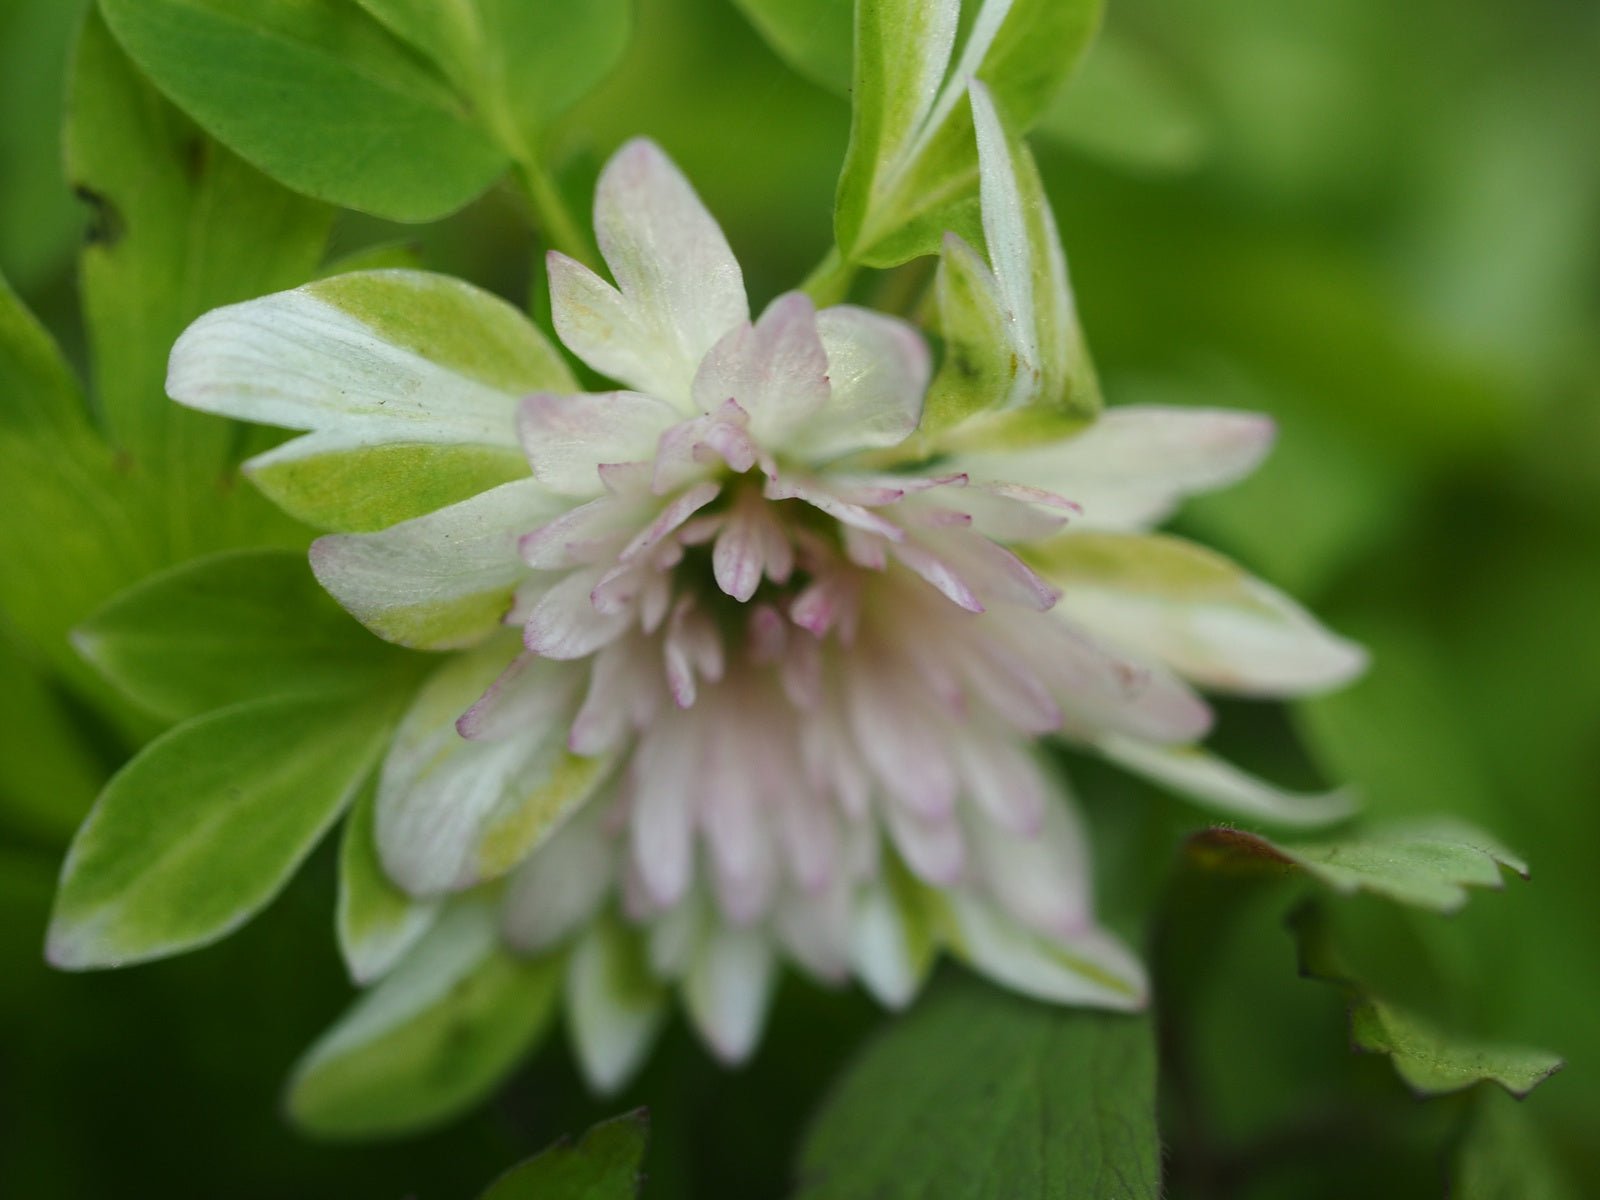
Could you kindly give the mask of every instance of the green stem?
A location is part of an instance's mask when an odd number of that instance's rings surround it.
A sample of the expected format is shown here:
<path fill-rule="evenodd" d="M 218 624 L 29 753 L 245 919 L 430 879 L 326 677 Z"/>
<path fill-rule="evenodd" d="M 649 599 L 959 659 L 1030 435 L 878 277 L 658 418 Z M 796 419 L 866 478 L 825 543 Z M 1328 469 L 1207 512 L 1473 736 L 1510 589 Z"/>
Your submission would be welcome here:
<path fill-rule="evenodd" d="M 552 177 L 530 156 L 521 156 L 516 161 L 515 176 L 532 208 L 538 226 L 551 247 L 591 266 L 595 265 L 594 251 L 588 235 L 569 210 Z"/>
<path fill-rule="evenodd" d="M 834 245 L 801 284 L 801 289 L 809 295 L 819 307 L 835 304 L 843 300 L 859 270 L 858 266 L 843 259 L 838 249 Z"/>

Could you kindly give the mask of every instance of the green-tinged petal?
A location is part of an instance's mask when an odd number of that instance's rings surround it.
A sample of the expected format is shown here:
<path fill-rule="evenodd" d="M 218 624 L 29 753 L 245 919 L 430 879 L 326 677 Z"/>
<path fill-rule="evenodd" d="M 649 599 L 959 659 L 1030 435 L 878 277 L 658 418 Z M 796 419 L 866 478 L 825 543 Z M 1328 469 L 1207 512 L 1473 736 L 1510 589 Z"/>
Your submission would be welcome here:
<path fill-rule="evenodd" d="M 424 896 L 462 889 L 509 871 L 558 829 L 604 779 L 611 761 L 574 755 L 567 748 L 571 718 L 580 696 L 583 671 L 568 664 L 519 656 L 515 635 L 509 635 L 445 663 L 420 690 L 398 729 L 383 768 L 377 803 L 377 843 L 387 873 L 410 894 Z M 479 730 L 472 725 L 479 720 L 499 727 Z"/>
<path fill-rule="evenodd" d="M 1486 834 L 1461 822 L 1443 819 L 1426 822 L 1401 822 L 1375 828 L 1343 840 L 1311 843 L 1277 843 L 1239 830 L 1211 829 L 1189 840 L 1189 850 L 1204 863 L 1273 869 L 1298 868 L 1334 891 L 1346 894 L 1365 891 L 1402 903 L 1446 913 L 1461 909 L 1468 900 L 1467 887 L 1501 888 L 1503 866 L 1527 877 L 1528 865 Z"/>
<path fill-rule="evenodd" d="M 1257 696 L 1292 696 L 1330 689 L 1349 681 L 1366 666 L 1366 653 L 1357 645 L 1331 634 L 1293 600 L 1249 575 L 1227 559 L 1193 543 L 1170 536 L 1071 531 L 1025 551 L 1030 565 L 1063 592 L 1055 611 L 1134 654 L 1166 663 L 1191 681 L 1212 689 Z"/>
<path fill-rule="evenodd" d="M 1270 784 L 1197 747 L 1162 745 L 1124 737 L 1109 737 L 1097 743 L 1105 757 L 1176 792 L 1186 798 L 1231 817 L 1302 828 L 1332 824 L 1353 815 L 1357 807 L 1354 793 L 1345 789 L 1319 794 L 1293 793 Z"/>
<path fill-rule="evenodd" d="M 960 449 L 948 461 L 948 469 L 960 470 L 976 481 L 995 481 L 1032 486 L 1062 495 L 1079 505 L 1084 513 L 1076 526 L 1118 530 L 1141 530 L 1166 518 L 1186 495 L 1219 489 L 1242 478 L 1257 466 L 1271 445 L 1274 428 L 1269 418 L 1236 411 L 1145 405 L 1108 409 L 1080 433 L 1053 442 L 1020 446 L 976 446 Z"/>
<path fill-rule="evenodd" d="M 286 550 L 227 551 L 167 570 L 118 595 L 74 631 L 73 643 L 106 677 L 137 702 L 162 717 L 178 721 L 228 705 L 277 696 L 368 693 L 405 676 L 410 665 L 405 655 L 374 640 L 334 604 L 317 584 L 301 554 Z"/>
<path fill-rule="evenodd" d="M 937 931 L 921 899 L 921 889 L 896 862 L 887 880 L 861 889 L 851 923 L 851 959 L 854 972 L 879 1002 L 894 1009 L 904 1008 L 917 996 L 926 980 L 938 951 Z"/>
<path fill-rule="evenodd" d="M 506 1076 L 546 1029 L 558 994 L 560 959 L 519 960 L 499 949 L 494 916 L 486 903 L 466 902 L 451 909 L 384 980 L 364 996 L 300 1060 L 289 1083 L 287 1103 L 292 1120 L 307 1132 L 329 1138 L 367 1138 L 412 1132 L 444 1122 L 481 1099 Z"/>
<path fill-rule="evenodd" d="M 567 1017 L 580 1066 L 591 1087 L 602 1093 L 615 1092 L 631 1079 L 651 1047 L 667 1015 L 666 990 L 651 972 L 640 934 L 608 916 L 594 922 L 573 949 L 567 977 Z"/>
<path fill-rule="evenodd" d="M 336 928 L 340 949 L 351 978 L 359 985 L 367 985 L 386 974 L 434 924 L 442 907 L 436 901 L 418 901 L 400 890 L 385 873 L 377 851 L 375 831 L 376 776 L 354 802 L 345 824 L 340 851 Z"/>
<path fill-rule="evenodd" d="M 518 553 L 518 538 L 564 511 L 568 502 L 548 493 L 533 479 L 511 482 L 439 511 L 373 533 L 330 535 L 313 544 L 310 563 L 318 581 L 356 618 L 385 640 L 420 649 L 453 649 L 472 645 L 495 633 L 510 607 L 515 587 L 530 574 Z"/>
<path fill-rule="evenodd" d="M 1051 938 L 1027 928 L 988 901 L 954 891 L 946 897 L 945 938 L 955 956 L 990 979 L 1010 989 L 1043 1001 L 1131 1011 L 1142 1009 L 1148 1001 L 1148 981 L 1143 967 L 1129 950 L 1107 932 L 1091 926 L 1071 938 Z"/>
<path fill-rule="evenodd" d="M 524 454 L 508 447 L 467 444 L 399 443 L 372 445 L 364 435 L 329 433 L 304 436 L 246 462 L 244 470 L 256 487 L 288 514 L 314 527 L 336 533 L 373 532 L 442 509 L 503 484 L 527 477 L 530 471 Z"/>
<path fill-rule="evenodd" d="M 207 313 L 185 330 L 172 350 L 167 385 L 170 396 L 189 407 L 260 423 L 366 439 L 370 443 L 441 443 L 516 448 L 515 411 L 519 396 L 534 390 L 573 390 L 576 384 L 552 347 L 529 321 L 504 301 L 461 281 L 424 271 L 384 270 L 338 276 Z"/>
<path fill-rule="evenodd" d="M 231 932 L 272 899 L 343 810 L 373 766 L 392 719 L 389 705 L 341 698 L 278 698 L 237 705 L 187 722 L 152 742 L 110 781 L 76 837 L 66 860 L 48 936 L 47 955 L 56 966 L 72 969 L 113 966 L 165 956 L 212 942 Z"/>

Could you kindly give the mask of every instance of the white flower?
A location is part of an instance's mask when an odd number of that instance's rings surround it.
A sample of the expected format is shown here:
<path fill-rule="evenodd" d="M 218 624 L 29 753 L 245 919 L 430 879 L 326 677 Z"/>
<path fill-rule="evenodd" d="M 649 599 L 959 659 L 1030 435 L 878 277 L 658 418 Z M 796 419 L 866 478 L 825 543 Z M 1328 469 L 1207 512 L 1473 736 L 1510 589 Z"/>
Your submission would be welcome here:
<path fill-rule="evenodd" d="M 532 474 L 379 531 L 334 534 L 313 545 L 312 566 L 324 586 L 371 629 L 406 646 L 452 651 L 402 721 L 381 773 L 376 836 L 386 870 L 413 896 L 435 898 L 504 876 L 503 936 L 529 954 L 569 946 L 569 1004 L 581 1060 L 597 1086 L 616 1086 L 644 1054 L 672 984 L 717 1055 L 738 1061 L 756 1044 L 780 958 L 828 982 L 856 976 L 886 1005 L 908 1003 L 941 943 L 998 982 L 1047 1000 L 1128 1008 L 1145 1003 L 1138 961 L 1094 920 L 1086 838 L 1062 779 L 1036 752 L 1036 739 L 1056 734 L 1240 812 L 1286 809 L 1290 801 L 1191 748 L 1211 719 L 1190 683 L 1260 695 L 1292 694 L 1345 680 L 1362 659 L 1282 596 L 1200 548 L 1143 532 L 1188 493 L 1229 483 L 1253 467 L 1271 440 L 1267 421 L 1224 411 L 1116 409 L 1076 437 L 1044 447 L 954 455 L 926 469 L 869 470 L 863 454 L 902 445 L 917 429 L 930 369 L 927 345 L 905 322 L 846 304 L 817 312 L 802 293 L 779 295 L 752 323 L 738 262 L 691 188 L 654 144 L 634 141 L 606 166 L 595 200 L 596 235 L 616 286 L 560 254 L 549 260 L 555 329 L 574 356 L 630 390 L 578 393 L 529 326 L 465 286 L 412 272 L 350 276 L 218 311 L 196 322 L 173 351 L 171 395 L 194 407 L 313 431 L 253 464 L 270 492 L 361 467 L 378 489 L 418 486 L 380 450 L 482 461 L 520 447 Z M 479 322 L 443 333 L 407 317 L 406 304 Z"/>

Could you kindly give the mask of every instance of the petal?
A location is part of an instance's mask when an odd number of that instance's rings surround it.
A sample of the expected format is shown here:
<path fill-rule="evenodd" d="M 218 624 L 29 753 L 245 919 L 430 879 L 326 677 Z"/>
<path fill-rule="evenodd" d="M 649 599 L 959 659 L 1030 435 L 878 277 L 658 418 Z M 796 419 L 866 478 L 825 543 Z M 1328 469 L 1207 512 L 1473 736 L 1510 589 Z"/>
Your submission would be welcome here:
<path fill-rule="evenodd" d="M 619 1090 L 636 1073 L 667 1016 L 665 989 L 651 977 L 636 933 L 609 921 L 594 925 L 574 950 L 567 976 L 566 1010 L 576 1054 L 586 1080 L 598 1093 L 609 1094 Z"/>
<path fill-rule="evenodd" d="M 1056 939 L 1031 931 L 987 901 L 954 892 L 948 898 L 952 927 L 952 948 L 967 963 L 1001 985 L 1043 1001 L 1124 1010 L 1140 1010 L 1148 1001 L 1148 983 L 1142 966 L 1120 941 L 1094 928 L 1067 939 Z"/>
<path fill-rule="evenodd" d="M 622 147 L 602 171 L 595 197 L 595 231 L 600 248 L 621 294 L 596 306 L 592 283 L 576 295 L 552 274 L 553 311 L 558 332 L 568 347 L 603 373 L 622 365 L 638 374 L 615 375 L 634 386 L 675 401 L 688 399 L 696 366 L 718 339 L 749 316 L 741 272 L 722 232 L 680 172 L 654 143 L 638 138 Z"/>
<path fill-rule="evenodd" d="M 1293 793 L 1256 778 L 1220 758 L 1194 747 L 1157 745 L 1129 738 L 1115 737 L 1102 739 L 1098 747 L 1108 759 L 1197 803 L 1229 816 L 1257 820 L 1282 826 L 1308 828 L 1337 822 L 1353 814 L 1357 807 L 1354 794 L 1347 789 L 1318 794 Z"/>
<path fill-rule="evenodd" d="M 1049 445 L 1010 452 L 998 451 L 956 455 L 947 466 L 967 473 L 976 481 L 991 481 L 1036 487 L 1068 497 L 1083 509 L 1082 527 L 1138 531 L 1160 521 L 1187 495 L 1221 488 L 1249 474 L 1269 450 L 1275 428 L 1268 417 L 1238 411 L 1158 406 L 1127 406 L 1108 410 L 1079 435 Z"/>
<path fill-rule="evenodd" d="M 631 856 L 647 895 L 657 909 L 667 909 L 678 903 L 690 889 L 694 867 L 693 814 L 701 786 L 703 747 L 692 717 L 670 718 L 664 715 L 647 733 L 635 751 L 629 769 L 627 793 L 631 801 Z"/>
<path fill-rule="evenodd" d="M 724 593 L 741 602 L 750 601 L 764 577 L 780 584 L 788 581 L 794 566 L 794 552 L 783 524 L 770 506 L 754 493 L 747 490 L 741 493 L 728 511 L 726 521 L 716 538 L 713 553 L 713 573 L 718 586 Z"/>
<path fill-rule="evenodd" d="M 775 956 L 765 934 L 755 929 L 715 928 L 703 942 L 690 967 L 685 983 L 685 996 L 691 1018 L 711 1049 L 722 1062 L 735 1065 L 748 1057 L 756 1045 L 769 1008 L 776 964 Z"/>
<path fill-rule="evenodd" d="M 496 630 L 510 606 L 515 585 L 528 574 L 517 550 L 519 536 L 562 511 L 566 504 L 529 478 L 504 484 L 460 503 L 374 533 L 325 536 L 311 545 L 310 562 L 317 579 L 348 611 L 381 638 L 418 649 L 452 649 L 474 644 Z"/>
<path fill-rule="evenodd" d="M 379 271 L 345 275 L 210 312 L 193 323 L 173 347 L 167 384 L 170 396 L 191 408 L 289 428 L 357 434 L 373 442 L 513 444 L 516 396 L 534 389 L 574 387 L 570 374 L 533 325 L 503 301 L 457 280 L 416 271 Z"/>
<path fill-rule="evenodd" d="M 603 795 L 589 801 L 511 875 L 502 910 L 502 931 L 508 943 L 520 951 L 536 954 L 557 945 L 594 917 L 616 884 L 619 849 L 602 826 L 608 809 Z"/>
<path fill-rule="evenodd" d="M 920 990 L 933 964 L 936 947 L 932 933 L 920 907 L 899 893 L 910 890 L 910 885 L 899 890 L 882 881 L 864 889 L 858 894 L 851 930 L 851 958 L 856 975 L 879 1002 L 892 1009 L 906 1008 Z"/>
<path fill-rule="evenodd" d="M 768 449 L 780 449 L 830 401 L 829 361 L 818 331 L 817 314 L 810 299 L 801 292 L 792 292 L 776 297 L 753 326 L 747 323 L 734 327 L 719 340 L 701 364 L 692 385 L 695 405 L 706 413 L 733 399 L 749 415 L 757 440 Z"/>
<path fill-rule="evenodd" d="M 571 660 L 584 658 L 620 637 L 632 623 L 632 615 L 628 610 L 598 612 L 591 597 L 602 572 L 595 570 L 580 570 L 571 573 L 549 589 L 535 602 L 524 627 L 524 644 L 531 652 L 550 659 Z"/>
<path fill-rule="evenodd" d="M 636 392 L 619 392 L 566 394 L 538 392 L 523 400 L 518 417 L 518 434 L 535 477 L 554 493 L 581 496 L 600 495 L 604 488 L 597 469 L 602 465 L 652 459 L 659 436 L 682 416 L 667 402 Z"/>
<path fill-rule="evenodd" d="M 821 462 L 858 450 L 897 445 L 917 429 L 931 368 L 928 348 L 915 329 L 903 321 L 854 306 L 840 305 L 816 313 L 817 330 L 827 357 L 831 399 L 815 420 L 794 434 L 789 449 L 809 462 Z"/>
<path fill-rule="evenodd" d="M 1016 919 L 1051 937 L 1072 938 L 1092 924 L 1089 864 L 1085 832 L 1068 796 L 1052 796 L 1044 807 L 1041 827 L 1033 833 L 1019 835 L 1006 830 L 973 813 L 965 824 L 973 855 L 975 879 L 982 880 L 989 893 Z"/>
<path fill-rule="evenodd" d="M 512 687 L 536 699 L 516 706 L 531 714 L 529 722 L 513 737 L 492 742 L 463 739 L 455 724 L 465 708 L 482 692 L 492 672 L 506 661 L 505 646 L 498 642 L 446 662 L 423 686 L 397 730 L 380 774 L 376 816 L 377 846 L 386 870 L 402 888 L 415 895 L 432 895 L 465 888 L 508 871 L 556 831 L 603 779 L 608 765 L 604 760 L 576 758 L 565 750 L 567 716 L 580 679 L 578 673 L 556 664 L 539 663 L 521 674 Z"/>
<path fill-rule="evenodd" d="M 1172 536 L 1071 533 L 1030 551 L 1029 557 L 1064 593 L 1057 612 L 1143 658 L 1160 660 L 1203 687 L 1255 696 L 1283 697 L 1325 690 L 1347 682 L 1366 667 L 1366 653 L 1357 645 L 1331 634 L 1292 600 L 1211 551 Z"/>

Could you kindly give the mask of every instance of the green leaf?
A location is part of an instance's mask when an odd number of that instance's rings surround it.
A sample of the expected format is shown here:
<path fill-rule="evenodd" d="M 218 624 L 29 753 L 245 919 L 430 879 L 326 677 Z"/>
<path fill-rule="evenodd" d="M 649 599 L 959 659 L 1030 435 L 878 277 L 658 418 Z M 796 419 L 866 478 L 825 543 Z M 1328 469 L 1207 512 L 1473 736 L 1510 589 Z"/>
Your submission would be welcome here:
<path fill-rule="evenodd" d="M 114 966 L 167 956 L 221 939 L 269 902 L 340 814 L 373 766 L 392 719 L 391 706 L 340 699 L 275 698 L 242 704 L 195 719 L 154 740 L 111 780 L 76 836 L 66 860 L 48 935 L 47 954 L 53 964 L 68 969 Z"/>
<path fill-rule="evenodd" d="M 1321 908 L 1314 903 L 1302 906 L 1289 920 L 1298 942 L 1302 974 L 1341 986 L 1350 997 L 1350 1038 L 1355 1049 L 1389 1056 L 1403 1081 L 1421 1096 L 1447 1094 L 1488 1080 L 1516 1096 L 1523 1096 L 1565 1064 L 1558 1056 L 1534 1048 L 1468 1038 L 1445 1032 L 1419 1013 L 1379 997 L 1351 974 L 1334 939 L 1332 925 Z"/>
<path fill-rule="evenodd" d="M 946 230 L 976 239 L 978 170 L 971 111 L 965 101 L 968 80 L 976 76 L 990 86 L 1005 127 L 1016 136 L 1026 131 L 1073 67 L 1099 21 L 1100 0 L 986 0 L 978 6 L 959 53 L 952 56 L 959 20 L 960 0 L 885 0 L 857 5 L 853 81 L 854 117 L 836 204 L 835 235 L 845 258 L 869 266 L 888 267 L 936 250 Z"/>
<path fill-rule="evenodd" d="M 506 154 L 473 124 L 461 98 L 380 25 L 349 0 L 311 4 L 285 0 L 101 0 L 106 22 L 128 53 L 168 96 L 212 135 L 261 170 L 305 195 L 399 221 L 430 221 L 454 211 L 485 189 L 506 168 Z"/>
<path fill-rule="evenodd" d="M 799 1200 L 980 1200 L 1027 1196 L 1039 1200 L 1155 1200 L 1160 1191 L 1159 1148 L 1155 1116 L 1155 1050 L 1149 1019 L 1042 1005 L 959 978 L 947 978 L 930 997 L 867 1046 L 827 1102 L 801 1151 Z"/>
<path fill-rule="evenodd" d="M 74 645 L 112 682 L 152 713 L 178 721 L 232 704 L 281 696 L 369 692 L 404 678 L 408 657 L 370 635 L 319 588 L 302 553 L 271 549 L 228 551 L 169 569 L 118 595 L 73 632 Z"/>
<path fill-rule="evenodd" d="M 441 909 L 437 901 L 417 901 L 395 885 L 383 868 L 375 840 L 376 778 L 376 774 L 354 802 L 344 827 L 340 851 L 336 925 L 340 950 L 353 981 L 364 986 L 385 975 L 432 925 Z"/>
<path fill-rule="evenodd" d="M 627 1200 L 638 1195 L 643 1178 L 639 1170 L 648 1139 L 649 1119 L 646 1109 L 639 1109 L 593 1126 L 575 1146 L 563 1140 L 500 1176 L 479 1200 Z"/>
<path fill-rule="evenodd" d="M 852 78 L 852 39 L 855 7 L 851 0 L 735 0 L 736 4 L 762 36 L 790 66 L 813 81 L 841 96 L 849 95 Z"/>
<path fill-rule="evenodd" d="M 530 159 L 549 121 L 594 87 L 618 63 L 631 31 L 631 0 L 587 0 L 578 6 L 549 0 L 461 0 L 443 5 L 434 0 L 359 0 L 360 5 L 415 49 L 435 62 L 466 98 L 501 146 L 516 159 Z"/>
<path fill-rule="evenodd" d="M 1379 826 L 1348 840 L 1311 843 L 1278 843 L 1241 830 L 1214 828 L 1194 835 L 1187 841 L 1188 852 L 1207 865 L 1256 869 L 1299 869 L 1330 889 L 1346 895 L 1364 891 L 1402 903 L 1443 913 L 1458 911 L 1468 901 L 1467 887 L 1501 888 L 1502 865 L 1527 878 L 1527 865 L 1487 835 L 1461 822 L 1437 820 L 1423 823 L 1408 822 Z"/>
<path fill-rule="evenodd" d="M 174 558 L 189 557 L 200 548 L 186 524 L 216 523 L 224 499 L 236 507 L 240 498 L 221 494 L 237 448 L 237 431 L 229 423 L 186 411 L 167 399 L 164 385 L 169 350 L 186 324 L 210 308 L 302 282 L 315 271 L 332 217 L 330 209 L 287 191 L 208 139 L 141 78 L 93 11 L 80 36 L 73 69 L 67 135 L 68 171 L 93 210 L 93 223 L 81 262 L 84 309 L 93 356 L 95 392 L 109 442 L 171 494 Z M 108 12 L 128 7 L 151 13 L 163 6 L 108 4 Z"/>
<path fill-rule="evenodd" d="M 389 976 L 363 998 L 307 1052 L 293 1073 L 286 1098 L 290 1115 L 304 1131 L 328 1138 L 362 1138 L 401 1134 L 440 1124 L 474 1104 L 500 1082 L 546 1028 L 558 993 L 561 959 L 518 960 L 499 948 L 495 914 L 489 904 L 468 901 L 450 909 Z"/>
<path fill-rule="evenodd" d="M 8 751 L 0 756 L 0 827 L 39 838 L 47 844 L 65 844 L 89 808 L 106 775 L 86 731 L 78 726 L 58 690 L 4 638 L 0 638 L 0 728 L 6 730 Z"/>

